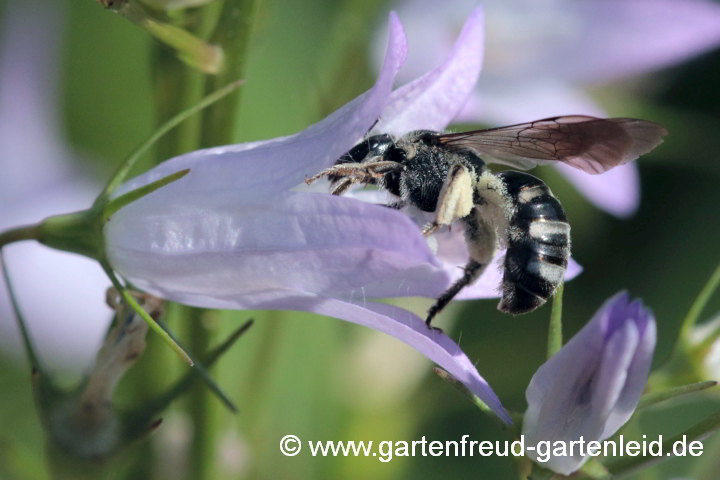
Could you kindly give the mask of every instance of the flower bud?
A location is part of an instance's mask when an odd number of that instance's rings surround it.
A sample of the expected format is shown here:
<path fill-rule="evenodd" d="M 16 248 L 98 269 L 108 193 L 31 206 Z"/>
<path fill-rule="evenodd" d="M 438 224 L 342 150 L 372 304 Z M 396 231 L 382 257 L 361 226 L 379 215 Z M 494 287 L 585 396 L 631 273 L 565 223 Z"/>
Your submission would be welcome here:
<path fill-rule="evenodd" d="M 656 326 L 653 314 L 638 300 L 631 302 L 626 292 L 621 292 L 605 302 L 586 326 L 581 330 L 556 354 L 538 369 L 525 392 L 529 407 L 524 418 L 523 432 L 527 445 L 533 446 L 542 441 L 549 441 L 551 446 L 563 441 L 567 450 L 570 441 L 600 441 L 608 438 L 629 420 L 635 409 L 646 384 L 656 342 Z M 573 456 L 554 456 L 542 465 L 565 476 L 580 468 L 588 458 L 581 456 L 575 447 Z M 531 451 L 529 455 L 537 461 L 539 457 Z"/>

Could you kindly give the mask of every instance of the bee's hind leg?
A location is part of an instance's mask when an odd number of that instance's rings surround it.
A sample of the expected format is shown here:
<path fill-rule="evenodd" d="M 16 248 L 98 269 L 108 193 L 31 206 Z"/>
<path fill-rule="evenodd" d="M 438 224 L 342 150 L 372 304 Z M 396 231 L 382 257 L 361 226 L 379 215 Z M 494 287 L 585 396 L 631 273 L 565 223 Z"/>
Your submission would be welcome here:
<path fill-rule="evenodd" d="M 487 266 L 487 264 L 481 264 L 471 259 L 464 268 L 464 275 L 459 279 L 437 299 L 435 303 L 428 311 L 427 317 L 425 322 L 428 327 L 437 330 L 441 330 L 431 325 L 433 319 L 462 289 L 471 284 L 482 274 Z"/>
<path fill-rule="evenodd" d="M 436 300 L 435 304 L 429 309 L 425 324 L 430 328 L 433 319 L 462 289 L 471 284 L 480 277 L 492 260 L 496 248 L 497 238 L 495 230 L 478 215 L 475 207 L 462 221 L 465 225 L 465 234 L 470 260 L 464 268 L 464 274 Z"/>

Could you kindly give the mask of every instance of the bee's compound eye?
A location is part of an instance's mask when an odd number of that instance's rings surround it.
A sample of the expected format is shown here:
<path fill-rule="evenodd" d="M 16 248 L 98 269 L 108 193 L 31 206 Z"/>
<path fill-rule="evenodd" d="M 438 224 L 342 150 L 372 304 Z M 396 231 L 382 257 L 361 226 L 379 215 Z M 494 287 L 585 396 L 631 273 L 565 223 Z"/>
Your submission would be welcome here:
<path fill-rule="evenodd" d="M 388 160 L 398 162 L 402 162 L 407 159 L 408 156 L 406 151 L 402 148 L 395 146 L 391 146 L 387 151 L 385 156 Z"/>
<path fill-rule="evenodd" d="M 383 142 L 379 139 L 375 137 L 371 137 L 368 141 L 368 146 L 370 150 L 373 150 L 379 147 Z"/>

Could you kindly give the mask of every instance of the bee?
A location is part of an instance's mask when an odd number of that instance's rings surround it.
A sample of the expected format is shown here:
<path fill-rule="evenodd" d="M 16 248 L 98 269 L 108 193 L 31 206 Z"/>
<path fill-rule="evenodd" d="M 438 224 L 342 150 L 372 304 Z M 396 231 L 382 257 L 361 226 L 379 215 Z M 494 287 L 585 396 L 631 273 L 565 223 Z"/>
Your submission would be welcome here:
<path fill-rule="evenodd" d="M 309 183 L 326 176 L 331 182 L 331 194 L 340 195 L 354 184 L 374 185 L 389 192 L 395 200 L 388 207 L 399 209 L 411 205 L 425 212 L 434 213 L 434 221 L 425 227 L 423 233 L 427 236 L 456 222 L 463 224 L 469 257 L 462 276 L 438 298 L 427 314 L 426 323 L 430 329 L 432 320 L 463 288 L 473 283 L 487 268 L 498 248 L 506 248 L 498 310 L 515 315 L 530 312 L 547 302 L 564 279 L 570 253 L 570 226 L 562 206 L 543 181 L 527 173 L 511 170 L 492 173 L 486 163 L 501 163 L 520 170 L 527 170 L 536 166 L 561 162 L 592 174 L 600 174 L 614 167 L 629 162 L 650 151 L 662 142 L 668 130 L 653 122 L 629 118 L 602 118 L 574 115 L 549 118 L 516 125 L 457 133 L 446 133 L 424 130 L 413 131 L 398 138 L 387 134 L 369 135 L 337 160 L 333 166 L 305 181 Z"/>

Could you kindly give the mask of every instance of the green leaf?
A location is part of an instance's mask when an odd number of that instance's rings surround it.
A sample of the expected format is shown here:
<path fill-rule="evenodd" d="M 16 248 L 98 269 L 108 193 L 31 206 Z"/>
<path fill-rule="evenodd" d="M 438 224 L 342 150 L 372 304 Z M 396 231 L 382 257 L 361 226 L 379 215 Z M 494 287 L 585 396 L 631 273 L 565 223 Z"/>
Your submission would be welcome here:
<path fill-rule="evenodd" d="M 640 399 L 638 404 L 637 409 L 641 409 L 646 408 L 667 400 L 708 389 L 715 386 L 719 383 L 715 381 L 704 381 L 706 382 L 701 382 L 668 389 L 657 392 L 648 393 L 643 395 Z"/>

